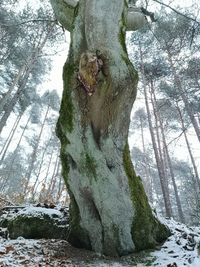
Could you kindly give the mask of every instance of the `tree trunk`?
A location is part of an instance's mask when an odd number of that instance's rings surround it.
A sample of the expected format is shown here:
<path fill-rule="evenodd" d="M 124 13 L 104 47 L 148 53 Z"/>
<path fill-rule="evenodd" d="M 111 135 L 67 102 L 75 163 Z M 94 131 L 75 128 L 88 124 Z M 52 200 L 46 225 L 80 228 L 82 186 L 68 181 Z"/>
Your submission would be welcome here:
<path fill-rule="evenodd" d="M 58 203 L 61 197 L 63 190 L 64 192 L 65 183 L 64 185 L 64 180 L 61 178 L 63 178 L 60 172 L 61 166 L 60 161 L 59 163 L 56 176 L 59 178 L 58 184 L 57 188 L 58 186 L 58 191 L 56 195 L 56 203 Z"/>
<path fill-rule="evenodd" d="M 51 152 L 49 160 L 46 171 L 46 174 L 43 180 L 43 182 L 46 186 L 48 183 L 48 178 L 50 170 L 50 168 L 52 164 L 50 163 L 52 163 L 52 159 L 54 154 L 54 147 L 53 147 Z"/>
<path fill-rule="evenodd" d="M 37 142 L 34 148 L 33 147 L 33 151 L 31 155 L 31 161 L 29 166 L 28 169 L 26 176 L 26 182 L 24 190 L 24 195 L 26 195 L 29 183 L 31 178 L 32 172 L 34 168 L 36 159 L 39 146 L 39 145 L 43 131 L 44 127 L 48 114 L 50 106 L 48 104 L 47 108 L 42 125 L 40 131 Z"/>
<path fill-rule="evenodd" d="M 148 100 L 145 76 L 144 75 L 144 66 L 143 55 L 140 47 L 140 49 L 141 68 L 143 87 L 144 91 L 145 103 L 147 114 L 149 126 L 150 135 L 151 135 L 152 144 L 154 152 L 159 177 L 163 196 L 165 209 L 166 215 L 167 217 L 171 217 L 172 215 L 171 203 L 170 200 L 169 193 L 165 178 L 165 173 L 163 167 L 163 165 L 160 159 L 160 155 L 158 150 L 152 122 L 150 110 Z"/>
<path fill-rule="evenodd" d="M 180 221 L 184 223 L 185 221 L 184 216 L 180 199 L 178 192 L 177 186 L 176 183 L 175 177 L 171 160 L 169 153 L 168 148 L 166 141 L 166 139 L 164 133 L 164 129 L 162 121 L 159 115 L 158 113 L 158 115 L 160 123 L 162 137 L 163 145 L 164 143 L 164 148 L 166 155 L 167 163 L 169 167 L 169 170 L 172 181 L 175 196 L 178 212 L 178 213 Z"/>
<path fill-rule="evenodd" d="M 194 184 L 197 184 L 200 191 L 200 179 L 196 164 L 190 145 L 186 132 L 186 128 L 184 122 L 181 112 L 180 108 L 179 107 L 177 103 L 176 107 L 178 111 L 180 119 L 181 127 L 184 134 L 185 141 L 187 146 L 188 152 L 189 153 L 192 164 L 194 170 L 196 181 L 194 181 Z M 191 177 L 193 177 L 192 175 Z"/>
<path fill-rule="evenodd" d="M 33 186 L 32 187 L 32 191 L 31 193 L 32 197 L 31 197 L 33 201 L 35 200 L 35 196 L 37 192 L 37 190 L 39 183 L 38 183 L 42 168 L 44 165 L 44 161 L 46 152 L 48 148 L 49 144 L 51 140 L 51 137 L 45 146 L 45 148 L 43 148 L 43 150 L 40 163 L 39 166 L 36 176 L 36 178 Z"/>
<path fill-rule="evenodd" d="M 37 59 L 40 55 L 47 41 L 52 30 L 52 26 L 50 25 L 43 39 L 41 39 L 34 50 L 31 55 L 28 59 L 28 64 L 27 64 L 25 69 L 22 67 L 17 76 L 13 84 L 13 89 L 11 86 L 11 91 L 9 90 L 5 98 L 5 104 L 3 100 L 3 102 L 1 106 L 4 111 L 4 113 L 0 121 L 0 133 L 2 132 L 3 128 L 6 124 L 7 120 L 9 117 L 14 107 L 20 98 L 21 98 L 24 91 L 30 75 L 35 63 Z M 9 99 L 11 92 L 14 88 L 19 81 L 19 79 L 22 75 L 23 77 L 21 84 L 19 85 L 17 90 L 10 101 L 9 100 Z"/>
<path fill-rule="evenodd" d="M 200 129 L 197 121 L 191 108 L 191 106 L 186 95 L 186 93 L 182 86 L 181 79 L 178 74 L 173 64 L 172 58 L 170 53 L 171 52 L 167 51 L 169 63 L 170 63 L 171 68 L 173 72 L 174 82 L 178 89 L 180 93 L 180 96 L 185 106 L 185 108 L 193 126 L 197 137 L 199 142 L 200 142 Z"/>
<path fill-rule="evenodd" d="M 17 153 L 21 143 L 21 141 L 27 128 L 29 122 L 31 118 L 31 115 L 29 115 L 28 119 L 24 127 L 19 140 L 14 151 L 13 152 L 13 158 L 10 165 L 13 166 L 13 164 L 15 160 L 15 156 Z"/>
<path fill-rule="evenodd" d="M 170 211 L 170 217 L 172 217 L 172 209 L 170 197 L 169 185 L 169 181 L 166 161 L 167 163 L 165 152 L 162 145 L 163 145 L 161 133 L 161 128 L 158 111 L 157 110 L 156 102 L 153 96 L 154 89 L 153 82 L 151 79 L 149 88 L 150 94 L 151 102 L 153 110 L 155 124 L 154 129 L 155 127 L 155 133 L 157 141 L 157 146 L 160 164 L 160 167 L 163 174 L 164 179 L 164 184 L 166 193 L 168 200 L 168 208 Z"/>
<path fill-rule="evenodd" d="M 144 138 L 144 132 L 143 123 L 141 117 L 140 118 L 140 127 L 141 133 L 142 145 L 144 156 L 144 165 L 146 166 L 144 166 L 146 178 L 144 185 L 145 190 L 149 199 L 150 203 L 153 203 L 153 198 L 152 181 L 151 176 L 150 174 L 148 165 L 146 156 L 146 152 Z"/>
<path fill-rule="evenodd" d="M 0 133 L 1 133 L 3 129 L 6 124 L 9 117 L 13 109 L 17 102 L 20 98 L 22 95 L 24 90 L 29 77 L 29 73 L 28 72 L 26 76 L 25 74 L 24 80 L 23 80 L 21 85 L 17 90 L 10 101 L 4 108 L 4 113 L 0 120 Z"/>
<path fill-rule="evenodd" d="M 185 221 L 184 215 L 183 212 L 181 203 L 180 198 L 179 196 L 177 187 L 174 173 L 171 160 L 166 142 L 164 135 L 163 138 L 166 154 L 168 162 L 170 173 L 172 180 L 172 182 L 174 190 L 175 196 L 177 207 L 179 218 L 182 223 L 186 222 Z"/>
<path fill-rule="evenodd" d="M 46 174 L 43 180 L 41 181 L 43 186 L 42 187 L 42 188 L 39 195 L 39 200 L 41 201 L 45 201 L 47 200 L 48 192 L 47 186 L 48 184 L 48 179 L 49 171 L 51 166 L 53 155 L 53 153 L 54 147 L 51 152 L 49 161 L 47 167 Z"/>
<path fill-rule="evenodd" d="M 27 67 L 25 66 L 28 64 L 24 63 L 24 65 L 19 69 L 18 73 L 15 77 L 13 82 L 9 89 L 6 93 L 5 95 L 0 102 L 0 114 L 3 111 L 6 104 L 9 100 L 11 98 L 11 94 L 17 85 L 24 72 Z"/>
<path fill-rule="evenodd" d="M 7 152 L 8 148 L 9 147 L 13 137 L 15 133 L 20 121 L 23 114 L 20 114 L 16 119 L 16 120 L 10 132 L 8 137 L 3 146 L 1 150 L 0 155 L 2 154 L 0 162 L 0 164 L 1 166 L 3 162 Z"/>
<path fill-rule="evenodd" d="M 136 176 L 131 162 L 129 149 L 127 141 L 131 109 L 136 96 L 137 74 L 128 58 L 125 43 L 125 22 L 126 6 L 124 0 L 114 0 L 110 1 L 104 0 L 81 0 L 77 6 L 73 29 L 71 33 L 71 44 L 67 62 L 64 67 L 63 77 L 64 83 L 64 89 L 59 119 L 57 125 L 57 133 L 61 142 L 61 156 L 64 178 L 67 185 L 71 200 L 70 205 L 70 227 L 69 240 L 73 245 L 109 255 L 122 255 L 154 246 L 169 235 L 169 231 L 153 215 L 145 194 L 140 177 Z M 97 49 L 100 53 L 103 67 L 97 76 L 92 76 L 95 71 L 89 63 L 94 61 Z M 84 85 L 76 81 L 78 75 L 80 79 L 80 70 L 85 73 Z M 76 74 L 79 68 L 79 75 Z M 82 62 L 83 58 L 87 62 Z M 96 86 L 91 88 L 91 84 Z"/>
<path fill-rule="evenodd" d="M 154 103 L 154 108 L 157 120 L 159 122 L 162 139 L 162 140 L 164 147 L 164 151 L 166 155 L 166 159 L 167 163 L 166 164 L 168 165 L 170 174 L 172 181 L 175 196 L 178 212 L 178 213 L 180 221 L 184 223 L 185 221 L 181 203 L 176 183 L 175 177 L 171 160 L 165 136 L 164 131 L 163 121 L 162 120 L 157 107 L 157 101 L 153 84 L 152 83 L 151 90 L 152 96 L 152 100 Z"/>
<path fill-rule="evenodd" d="M 12 153 L 12 159 L 10 163 L 10 168 L 7 176 L 6 181 L 9 181 L 10 179 L 11 174 L 12 176 L 13 170 L 13 166 L 14 162 L 16 159 L 16 157 L 15 157 L 17 153 L 20 146 L 21 141 L 24 135 L 25 130 L 26 130 L 31 117 L 31 115 L 29 115 L 29 117 L 25 126 L 22 132 L 19 140 L 14 151 Z M 5 152 L 7 151 L 5 151 L 1 159 L 1 163 L 2 165 L 5 156 Z M 20 120 L 22 116 L 23 115 L 20 115 Z M 12 138 L 11 139 L 12 141 Z"/>
<path fill-rule="evenodd" d="M 50 181 L 47 192 L 47 199 L 52 199 L 53 192 L 55 191 L 55 188 L 57 177 L 59 166 L 59 153 L 57 153 L 56 160 L 55 162 L 53 171 Z"/>

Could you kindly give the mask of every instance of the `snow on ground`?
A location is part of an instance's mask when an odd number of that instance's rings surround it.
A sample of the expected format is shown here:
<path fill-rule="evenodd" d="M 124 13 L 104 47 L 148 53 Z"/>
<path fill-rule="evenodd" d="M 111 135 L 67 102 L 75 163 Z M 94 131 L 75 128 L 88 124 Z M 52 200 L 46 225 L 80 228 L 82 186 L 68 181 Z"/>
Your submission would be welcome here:
<path fill-rule="evenodd" d="M 140 267 L 150 266 L 161 267 L 200 267 L 200 227 L 188 227 L 182 224 L 175 222 L 173 219 L 167 220 L 162 219 L 162 222 L 166 224 L 171 230 L 173 234 L 168 239 L 162 246 L 158 247 L 153 251 L 148 251 L 137 253 L 131 255 L 113 259 L 114 258 L 105 257 L 86 250 L 74 248 L 65 241 L 64 240 L 46 239 L 37 240 L 25 239 L 21 237 L 15 240 L 11 240 L 0 237 L 0 267 L 48 267 L 60 267 L 129 267 L 133 266 Z M 59 211 L 50 209 L 38 208 L 29 208 L 22 210 L 27 214 L 45 212 L 52 216 L 54 214 L 59 215 Z"/>
<path fill-rule="evenodd" d="M 169 264 L 176 263 L 178 267 L 187 266 L 196 267 L 200 267 L 200 227 L 187 227 L 186 225 L 178 223 L 172 219 L 163 221 L 172 231 L 173 235 L 171 235 L 168 239 L 162 246 L 160 250 L 151 253 L 151 256 L 155 257 L 156 259 L 152 266 L 168 266 Z"/>

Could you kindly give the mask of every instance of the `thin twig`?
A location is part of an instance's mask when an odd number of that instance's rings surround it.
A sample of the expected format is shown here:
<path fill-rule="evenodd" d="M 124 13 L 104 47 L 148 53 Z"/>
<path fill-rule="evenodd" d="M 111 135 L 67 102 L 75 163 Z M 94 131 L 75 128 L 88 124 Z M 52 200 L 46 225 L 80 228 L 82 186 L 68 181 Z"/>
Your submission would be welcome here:
<path fill-rule="evenodd" d="M 183 129 L 185 130 L 181 130 L 183 131 L 176 137 L 171 140 L 167 145 L 167 147 L 173 142 L 177 140 L 177 139 L 181 139 L 179 138 L 185 133 L 183 132 L 187 131 L 187 128 Z"/>
<path fill-rule="evenodd" d="M 174 8 L 169 5 L 166 4 L 157 0 L 153 0 L 153 1 L 158 3 L 172 10 L 176 13 L 182 16 L 184 16 L 184 17 L 197 23 L 200 25 L 200 22 L 193 18 L 182 13 L 178 11 Z"/>
<path fill-rule="evenodd" d="M 40 19 L 36 19 L 38 20 L 30 20 L 24 21 L 20 23 L 16 24 L 10 24 L 0 23 L 0 26 L 10 27 L 15 26 L 19 26 L 25 24 L 30 23 L 34 22 L 32 23 L 41 22 L 46 22 L 57 23 L 57 20 Z"/>

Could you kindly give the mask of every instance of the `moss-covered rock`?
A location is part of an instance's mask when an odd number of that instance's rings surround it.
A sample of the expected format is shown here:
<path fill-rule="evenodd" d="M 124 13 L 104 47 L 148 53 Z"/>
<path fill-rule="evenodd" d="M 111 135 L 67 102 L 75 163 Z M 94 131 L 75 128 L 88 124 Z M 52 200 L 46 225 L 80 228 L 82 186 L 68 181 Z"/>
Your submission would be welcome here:
<path fill-rule="evenodd" d="M 20 236 L 24 237 L 25 238 L 38 239 L 42 238 L 57 239 L 66 239 L 68 230 L 66 227 L 56 225 L 54 220 L 47 215 L 45 215 L 41 217 L 28 217 L 24 215 L 20 215 L 13 219 L 13 220 L 9 221 L 8 226 L 9 238 L 14 239 Z"/>
<path fill-rule="evenodd" d="M 19 210 L 11 215 L 8 211 L 7 216 L 0 217 L 0 227 L 7 227 L 9 234 L 10 239 L 14 239 L 20 236 L 26 238 L 37 239 L 41 238 L 60 239 L 67 239 L 68 233 L 68 219 L 60 212 L 58 210 L 42 208 L 30 207 Z"/>

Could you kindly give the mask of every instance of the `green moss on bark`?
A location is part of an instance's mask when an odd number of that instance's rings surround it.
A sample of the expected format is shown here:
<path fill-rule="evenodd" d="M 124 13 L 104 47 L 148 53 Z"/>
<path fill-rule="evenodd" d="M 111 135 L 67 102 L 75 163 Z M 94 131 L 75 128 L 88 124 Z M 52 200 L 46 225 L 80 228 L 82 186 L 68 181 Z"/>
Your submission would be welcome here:
<path fill-rule="evenodd" d="M 96 180 L 97 176 L 96 170 L 97 164 L 94 158 L 88 153 L 83 153 L 82 159 L 83 157 L 82 165 L 82 169 L 81 171 L 87 175 L 87 176 L 91 178 L 95 178 Z"/>
<path fill-rule="evenodd" d="M 139 79 L 138 74 L 128 56 L 127 48 L 126 43 L 126 30 L 125 32 L 126 26 L 126 17 L 123 11 L 122 15 L 121 24 L 119 35 L 119 41 L 123 49 L 123 53 L 121 55 L 122 60 L 123 60 L 129 69 L 130 74 L 134 82 L 137 84 L 137 83 Z"/>
<path fill-rule="evenodd" d="M 165 240 L 170 234 L 170 232 L 168 228 L 162 224 L 155 218 L 153 214 L 150 206 L 140 177 L 136 175 L 130 157 L 130 153 L 128 143 L 125 146 L 123 156 L 124 167 L 128 178 L 130 191 L 133 204 L 135 208 L 135 212 L 134 219 L 132 225 L 132 236 L 137 250 L 140 250 L 148 248 L 153 248 L 156 244 Z"/>
<path fill-rule="evenodd" d="M 60 118 L 59 119 L 62 124 L 63 129 L 69 132 L 72 132 L 73 128 L 73 105 L 71 95 L 73 88 L 73 83 L 72 79 L 74 79 L 74 75 L 75 71 L 74 65 L 70 63 L 70 58 L 69 60 L 64 66 L 63 73 L 64 89 L 62 98 L 60 114 Z"/>
<path fill-rule="evenodd" d="M 69 168 L 68 156 L 66 154 L 66 148 L 69 143 L 69 141 L 67 137 L 67 133 L 71 133 L 73 129 L 73 123 L 74 109 L 72 99 L 72 91 L 74 88 L 74 81 L 76 81 L 75 77 L 76 73 L 75 68 L 73 57 L 73 53 L 69 53 L 68 59 L 64 66 L 63 71 L 63 80 L 64 86 L 62 99 L 60 111 L 60 115 L 56 126 L 56 133 L 60 140 L 61 144 L 61 153 L 60 153 L 62 165 L 62 173 L 66 184 L 67 186 L 67 183 Z"/>
<path fill-rule="evenodd" d="M 70 215 L 69 230 L 68 241 L 73 245 L 76 247 L 90 249 L 88 250 L 92 250 L 91 243 L 88 235 L 85 230 L 81 227 L 80 223 L 80 214 L 78 206 L 75 199 L 73 195 L 69 191 L 70 197 L 70 210 L 69 208 Z"/>

